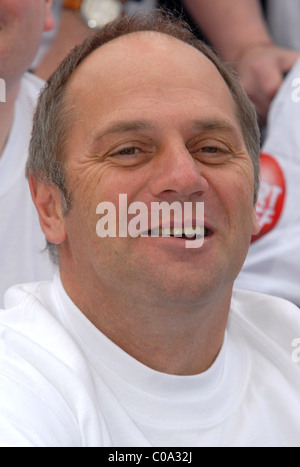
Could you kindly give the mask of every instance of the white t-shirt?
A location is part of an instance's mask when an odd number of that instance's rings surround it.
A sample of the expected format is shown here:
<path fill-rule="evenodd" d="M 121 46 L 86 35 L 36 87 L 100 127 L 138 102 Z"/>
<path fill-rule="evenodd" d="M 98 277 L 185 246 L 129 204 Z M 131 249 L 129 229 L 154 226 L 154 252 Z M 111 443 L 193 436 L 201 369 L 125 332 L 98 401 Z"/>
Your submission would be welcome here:
<path fill-rule="evenodd" d="M 33 114 L 39 92 L 44 82 L 32 74 L 26 73 L 22 80 L 18 98 L 15 105 L 15 112 L 13 125 L 7 142 L 0 159 L 0 211 L 1 215 L 0 234 L 0 308 L 3 303 L 3 295 L 7 288 L 17 283 L 40 280 L 49 279 L 54 275 L 47 252 L 40 253 L 45 247 L 45 238 L 40 227 L 37 214 L 31 198 L 29 187 L 25 175 L 25 166 L 28 154 L 28 148 L 31 132 Z"/>
<path fill-rule="evenodd" d="M 0 311 L 0 446 L 59 446 L 82 447 L 87 446 L 126 447 L 247 446 L 300 447 L 300 367 L 299 363 L 300 345 L 300 313 L 298 308 L 284 300 L 244 291 L 235 291 L 232 301 L 230 318 L 223 346 L 216 361 L 208 371 L 197 376 L 178 377 L 157 372 L 136 361 L 104 336 L 80 311 L 69 298 L 56 274 L 53 281 L 14 287 L 7 292 L 5 299 L 8 311 Z"/>
<path fill-rule="evenodd" d="M 285 80 L 271 106 L 268 118 L 266 138 L 262 148 L 263 158 L 262 188 L 258 206 L 262 211 L 263 227 L 270 231 L 252 244 L 244 266 L 236 282 L 236 286 L 285 298 L 300 306 L 300 209 L 299 204 L 300 192 L 300 64 L 300 58 Z M 277 224 L 273 221 L 278 217 Z"/>

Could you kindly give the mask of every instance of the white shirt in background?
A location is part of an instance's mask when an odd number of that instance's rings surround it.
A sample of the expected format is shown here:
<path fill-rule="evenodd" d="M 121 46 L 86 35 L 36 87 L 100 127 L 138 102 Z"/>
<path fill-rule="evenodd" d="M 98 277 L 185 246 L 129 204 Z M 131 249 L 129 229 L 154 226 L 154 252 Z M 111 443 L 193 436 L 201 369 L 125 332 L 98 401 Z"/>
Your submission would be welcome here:
<path fill-rule="evenodd" d="M 33 114 L 39 92 L 44 83 L 39 78 L 27 72 L 23 77 L 15 107 L 14 122 L 7 142 L 0 159 L 0 211 L 1 215 L 0 230 L 0 307 L 3 307 L 3 295 L 7 288 L 17 283 L 49 279 L 54 275 L 47 252 L 41 253 L 46 244 L 44 235 L 40 227 L 37 214 L 31 198 L 28 182 L 25 176 L 25 167 L 28 155 L 28 148 L 31 134 Z"/>
<path fill-rule="evenodd" d="M 300 194 L 300 58 L 283 83 L 271 106 L 268 117 L 266 138 L 262 148 L 262 153 L 275 160 L 278 168 L 275 172 L 279 171 L 284 179 L 285 189 L 278 181 L 278 174 L 267 173 L 268 181 L 262 176 L 262 190 L 263 196 L 259 200 L 259 205 L 264 214 L 264 227 L 272 226 L 273 218 L 276 213 L 280 215 L 277 223 L 269 232 L 251 245 L 245 264 L 236 282 L 237 287 L 279 296 L 289 300 L 300 306 L 300 208 L 299 204 Z M 284 200 L 282 208 L 278 207 L 278 193 L 284 188 Z"/>

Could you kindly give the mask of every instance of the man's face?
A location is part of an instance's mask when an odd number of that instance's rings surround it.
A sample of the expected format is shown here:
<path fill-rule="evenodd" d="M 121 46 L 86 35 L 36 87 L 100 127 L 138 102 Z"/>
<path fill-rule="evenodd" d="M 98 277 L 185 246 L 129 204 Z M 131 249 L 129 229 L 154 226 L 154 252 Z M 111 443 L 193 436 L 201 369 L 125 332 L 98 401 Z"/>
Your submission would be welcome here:
<path fill-rule="evenodd" d="M 6 80 L 8 87 L 16 81 L 20 79 L 21 75 L 30 67 L 31 63 L 35 56 L 40 43 L 42 31 L 52 29 L 54 24 L 50 12 L 51 0 L 0 0 L 0 77 Z"/>
<path fill-rule="evenodd" d="M 211 62 L 195 49 L 163 34 L 142 32 L 129 35 L 111 42 L 96 51 L 84 61 L 71 80 L 68 98 L 74 106 L 73 121 L 67 152 L 66 181 L 73 198 L 73 207 L 64 220 L 68 237 L 63 247 L 62 277 L 74 275 L 79 282 L 89 288 L 121 296 L 138 297 L 149 304 L 170 301 L 199 302 L 225 290 L 229 290 L 245 259 L 255 223 L 252 162 L 246 150 L 231 95 L 225 83 Z M 195 208 L 197 202 L 204 202 L 206 235 L 203 247 L 189 250 L 184 239 L 171 237 L 99 238 L 96 233 L 96 225 L 99 218 L 95 211 L 99 202 L 110 201 L 118 208 L 119 194 L 127 194 L 128 204 L 138 201 L 145 203 L 149 209 L 153 202 L 192 202 Z"/>

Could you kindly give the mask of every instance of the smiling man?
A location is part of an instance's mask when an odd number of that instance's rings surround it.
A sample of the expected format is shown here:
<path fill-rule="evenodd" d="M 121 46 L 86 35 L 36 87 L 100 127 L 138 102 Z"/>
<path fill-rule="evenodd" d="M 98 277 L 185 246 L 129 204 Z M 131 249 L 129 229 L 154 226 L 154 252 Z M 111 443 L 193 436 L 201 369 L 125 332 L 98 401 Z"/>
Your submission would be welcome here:
<path fill-rule="evenodd" d="M 300 333 L 300 317 L 297 308 L 285 301 L 248 292 L 233 291 L 234 281 L 242 266 L 253 234 L 258 232 L 255 209 L 258 181 L 259 134 L 254 110 L 237 82 L 207 47 L 197 40 L 183 27 L 156 13 L 148 17 L 125 19 L 105 27 L 89 41 L 75 49 L 55 74 L 41 97 L 36 115 L 27 170 L 32 194 L 52 256 L 56 254 L 60 273 L 50 282 L 14 287 L 6 295 L 6 310 L 1 314 L 1 362 L 0 367 L 1 443 L 11 445 L 58 446 L 291 446 L 298 444 L 300 426 L 298 417 L 300 388 L 299 367 L 293 364 L 291 343 Z M 194 249 L 186 248 L 187 232 L 181 225 L 183 237 L 175 236 L 176 218 L 171 216 L 171 236 L 162 235 L 163 221 L 155 228 L 159 235 L 98 236 L 96 231 L 99 203 L 112 203 L 118 213 L 120 194 L 126 195 L 128 204 L 143 203 L 151 214 L 152 203 L 191 203 L 190 227 L 196 228 L 196 203 L 204 203 L 203 246 Z M 148 228 L 151 233 L 150 214 Z"/>

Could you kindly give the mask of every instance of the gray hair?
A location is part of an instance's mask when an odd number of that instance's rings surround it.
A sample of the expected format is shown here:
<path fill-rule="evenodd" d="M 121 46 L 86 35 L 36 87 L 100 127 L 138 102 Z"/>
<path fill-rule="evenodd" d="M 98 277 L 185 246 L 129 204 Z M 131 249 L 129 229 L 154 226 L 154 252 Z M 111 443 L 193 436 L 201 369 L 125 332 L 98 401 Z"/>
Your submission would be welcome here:
<path fill-rule="evenodd" d="M 198 40 L 186 24 L 181 20 L 161 10 L 156 10 L 145 15 L 141 14 L 123 18 L 107 25 L 73 49 L 50 78 L 40 96 L 34 118 L 33 128 L 29 151 L 29 156 L 26 167 L 26 176 L 31 175 L 44 183 L 57 185 L 62 195 L 62 199 L 64 215 L 67 215 L 72 205 L 72 197 L 68 190 L 65 179 L 65 159 L 69 130 L 72 124 L 72 109 L 66 98 L 68 82 L 80 63 L 94 51 L 112 40 L 134 32 L 151 31 L 163 33 L 180 40 L 194 47 L 206 56 L 215 66 L 223 78 L 231 93 L 236 107 L 236 114 L 240 124 L 247 150 L 252 160 L 254 171 L 254 202 L 256 202 L 259 188 L 259 170 L 260 132 L 255 109 L 248 97 L 231 70 L 226 67 L 215 52 L 202 41 Z M 51 258 L 56 262 L 56 246 L 47 242 Z"/>

